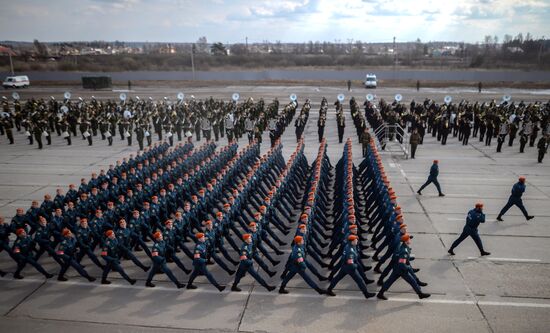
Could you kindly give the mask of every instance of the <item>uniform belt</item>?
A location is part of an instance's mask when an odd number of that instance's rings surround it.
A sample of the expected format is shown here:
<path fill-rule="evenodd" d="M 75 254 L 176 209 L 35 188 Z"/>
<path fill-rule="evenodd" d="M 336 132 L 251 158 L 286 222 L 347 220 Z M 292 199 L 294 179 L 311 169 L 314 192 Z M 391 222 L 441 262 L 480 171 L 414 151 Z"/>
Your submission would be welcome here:
<path fill-rule="evenodd" d="M 407 260 L 403 258 L 399 259 L 398 262 L 402 264 L 406 264 Z"/>

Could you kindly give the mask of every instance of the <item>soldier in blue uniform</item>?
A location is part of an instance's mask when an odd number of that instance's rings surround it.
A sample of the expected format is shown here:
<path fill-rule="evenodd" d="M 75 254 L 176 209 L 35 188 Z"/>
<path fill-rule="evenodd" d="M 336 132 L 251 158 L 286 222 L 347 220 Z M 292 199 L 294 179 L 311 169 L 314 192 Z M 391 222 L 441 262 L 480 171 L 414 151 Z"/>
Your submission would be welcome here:
<path fill-rule="evenodd" d="M 102 275 L 101 284 L 109 284 L 111 283 L 107 278 L 110 271 L 113 270 L 117 271 L 122 277 L 132 285 L 136 284 L 136 280 L 129 277 L 121 266 L 120 263 L 121 252 L 120 251 L 120 246 L 113 230 L 108 230 L 105 232 L 106 238 L 103 242 L 103 245 L 101 254 L 102 258 L 106 261 Z"/>
<path fill-rule="evenodd" d="M 87 279 L 91 282 L 95 281 L 96 279 L 88 274 L 81 265 L 77 262 L 76 257 L 76 248 L 77 244 L 76 240 L 74 236 L 70 230 L 66 228 L 62 233 L 63 237 L 63 241 L 59 244 L 56 252 L 57 256 L 59 256 L 63 262 L 63 264 L 57 278 L 58 281 L 67 281 L 67 279 L 64 275 L 68 269 L 71 265 L 81 276 Z"/>
<path fill-rule="evenodd" d="M 177 245 L 176 240 L 177 236 L 176 235 L 176 230 L 174 229 L 172 220 L 165 220 L 165 227 L 162 233 L 164 245 L 164 256 L 168 262 L 173 262 L 183 271 L 187 274 L 191 273 L 191 270 L 187 269 L 184 265 L 176 255 L 176 249 Z"/>
<path fill-rule="evenodd" d="M 515 205 L 521 210 L 523 214 L 527 221 L 528 221 L 534 218 L 534 216 L 529 215 L 526 209 L 523 204 L 522 196 L 525 191 L 526 187 L 525 183 L 526 177 L 521 176 L 516 184 L 513 185 L 512 189 L 511 194 L 506 205 L 502 208 L 497 218 L 498 221 L 503 221 L 502 217 L 508 210 L 510 208 Z"/>
<path fill-rule="evenodd" d="M 439 161 L 438 160 L 434 160 L 432 165 L 430 169 L 430 173 L 428 178 L 427 180 L 420 188 L 417 192 L 420 196 L 422 191 L 422 190 L 430 184 L 433 183 L 436 187 L 438 191 L 440 197 L 444 196 L 444 194 L 442 193 L 440 185 L 437 178 L 439 174 L 439 169 L 438 165 Z"/>
<path fill-rule="evenodd" d="M 306 272 L 307 265 L 304 258 L 303 247 L 303 237 L 299 236 L 294 236 L 294 243 L 290 257 L 290 266 L 288 274 L 286 275 L 281 284 L 279 291 L 279 293 L 284 294 L 288 294 L 288 292 L 285 288 L 288 282 L 298 273 L 306 282 L 309 286 L 315 290 L 320 294 L 325 294 L 326 290 L 321 289 L 309 276 Z"/>
<path fill-rule="evenodd" d="M 271 262 L 274 267 L 281 262 L 275 261 L 263 246 L 260 234 L 257 229 L 257 225 L 254 221 L 249 224 L 249 228 L 252 238 L 252 257 L 267 274 L 271 277 L 277 273 L 275 271 L 271 271 L 267 265 L 264 261 L 259 255 L 258 250 L 260 250 L 265 257 Z"/>
<path fill-rule="evenodd" d="M 240 251 L 240 263 L 236 274 L 235 279 L 231 288 L 232 291 L 240 292 L 241 290 L 238 286 L 241 279 L 245 276 L 247 272 L 258 282 L 265 288 L 269 291 L 275 290 L 275 286 L 268 285 L 265 281 L 253 267 L 252 248 L 252 239 L 251 234 L 243 234 L 243 244 Z"/>
<path fill-rule="evenodd" d="M 194 268 L 187 285 L 187 289 L 196 289 L 198 286 L 193 285 L 193 281 L 197 276 L 202 275 L 206 276 L 210 283 L 214 285 L 220 292 L 224 290 L 225 286 L 219 285 L 207 268 L 207 261 L 208 263 L 207 253 L 206 238 L 204 233 L 196 233 L 195 237 L 197 241 L 194 251 L 194 255 L 193 264 Z"/>
<path fill-rule="evenodd" d="M 345 250 L 343 252 L 342 257 L 345 262 L 339 273 L 333 278 L 327 290 L 327 295 L 331 296 L 335 296 L 333 290 L 337 283 L 347 275 L 351 276 L 363 293 L 366 299 L 375 296 L 375 294 L 368 292 L 366 285 L 361 275 L 358 271 L 359 269 L 363 269 L 360 263 L 359 254 L 357 250 L 358 240 L 358 236 L 354 235 L 348 235 L 348 243 Z"/>
<path fill-rule="evenodd" d="M 93 251 L 93 249 L 95 242 L 94 238 L 98 236 L 94 236 L 94 231 L 89 227 L 87 218 L 82 218 L 80 221 L 80 225 L 77 227 L 75 232 L 79 251 L 78 255 L 76 257 L 77 262 L 80 263 L 84 256 L 87 255 L 93 263 L 103 270 L 104 269 L 104 265 L 100 263 L 97 257 Z"/>
<path fill-rule="evenodd" d="M 229 268 L 221 258 L 216 254 L 216 250 L 220 249 L 219 250 L 225 258 L 229 260 L 233 265 L 237 265 L 239 263 L 232 259 L 227 251 L 223 248 L 219 247 L 220 243 L 220 237 L 218 231 L 219 226 L 217 224 L 215 230 L 212 221 L 208 220 L 205 223 L 205 228 L 204 232 L 206 239 L 207 259 L 212 259 L 224 270 L 230 275 L 234 275 L 235 271 Z"/>
<path fill-rule="evenodd" d="M 185 287 L 185 284 L 179 282 L 170 269 L 167 265 L 166 254 L 166 248 L 167 246 L 160 231 L 156 231 L 153 235 L 155 242 L 151 250 L 152 255 L 153 265 L 151 269 L 147 278 L 146 285 L 148 287 L 155 287 L 155 285 L 151 282 L 155 274 L 160 271 L 164 272 L 169 278 L 177 287 L 179 289 Z"/>
<path fill-rule="evenodd" d="M 34 259 L 38 262 L 39 258 L 45 253 L 48 253 L 58 264 L 63 265 L 63 263 L 60 258 L 56 255 L 55 250 L 56 242 L 52 240 L 52 230 L 51 225 L 44 216 L 39 216 L 39 224 L 34 235 L 34 242 L 39 246 L 39 250 L 35 253 Z"/>
<path fill-rule="evenodd" d="M 16 211 L 16 215 L 12 217 L 11 223 L 10 225 L 12 234 L 13 233 L 14 233 L 19 229 L 23 229 L 28 232 L 30 229 L 30 224 L 27 216 L 24 212 L 23 208 L 17 208 Z"/>
<path fill-rule="evenodd" d="M 482 256 L 489 255 L 491 254 L 485 251 L 482 243 L 478 233 L 478 228 L 479 224 L 485 222 L 485 215 L 483 212 L 483 203 L 476 203 L 475 208 L 469 211 L 466 219 L 466 223 L 461 234 L 458 239 L 455 240 L 448 251 L 449 255 L 455 255 L 454 250 L 459 244 L 469 236 L 473 239 L 477 246 Z"/>
<path fill-rule="evenodd" d="M 132 238 L 135 233 L 131 229 L 127 227 L 127 223 L 123 218 L 119 222 L 119 227 L 116 231 L 116 236 L 119 242 L 119 249 L 122 254 L 123 258 L 129 259 L 137 266 L 141 268 L 145 271 L 149 271 L 149 267 L 145 266 L 133 253 L 131 249 L 131 244 Z"/>
<path fill-rule="evenodd" d="M 26 230 L 22 228 L 18 228 L 15 232 L 17 236 L 17 238 L 12 248 L 12 252 L 17 260 L 17 269 L 14 274 L 14 278 L 19 279 L 23 279 L 23 276 L 19 273 L 23 270 L 27 263 L 32 265 L 33 267 L 47 278 L 53 277 L 53 274 L 48 273 L 41 265 L 34 260 L 33 254 L 33 250 L 34 246 L 32 238 L 28 236 Z"/>
<path fill-rule="evenodd" d="M 431 294 L 423 293 L 414 276 L 414 272 L 410 264 L 410 254 L 411 250 L 409 246 L 410 242 L 410 236 L 406 234 L 401 237 L 402 242 L 399 249 L 395 254 L 397 258 L 395 265 L 391 274 L 387 281 L 383 285 L 377 295 L 378 299 L 387 300 L 387 298 L 384 294 L 399 277 L 403 278 L 406 282 L 410 284 L 420 299 L 431 297 Z"/>
<path fill-rule="evenodd" d="M 17 258 L 15 257 L 13 252 L 9 245 L 10 245 L 10 241 L 9 238 L 11 233 L 11 229 L 9 224 L 5 223 L 5 220 L 3 216 L 0 216 L 0 253 L 4 251 L 15 261 L 17 262 Z M 0 276 L 4 276 L 6 274 L 4 271 L 0 270 Z"/>

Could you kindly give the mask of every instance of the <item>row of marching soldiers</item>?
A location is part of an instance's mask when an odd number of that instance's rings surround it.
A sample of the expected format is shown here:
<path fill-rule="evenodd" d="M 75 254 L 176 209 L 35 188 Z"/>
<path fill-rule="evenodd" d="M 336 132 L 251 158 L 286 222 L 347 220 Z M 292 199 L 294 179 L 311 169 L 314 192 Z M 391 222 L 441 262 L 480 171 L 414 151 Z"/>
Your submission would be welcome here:
<path fill-rule="evenodd" d="M 313 165 L 313 171 L 308 180 L 303 205 L 303 212 L 293 241 L 292 250 L 282 276 L 283 280 L 279 293 L 289 293 L 285 288 L 291 278 L 298 274 L 314 289 L 320 294 L 335 296 L 334 289 L 347 274 L 354 280 L 367 299 L 377 294 L 367 291 L 367 285 L 374 282 L 364 273 L 372 268 L 362 262 L 370 257 L 365 253 L 367 247 L 362 243 L 368 240 L 368 234 L 372 234 L 372 247 L 376 249 L 375 259 L 379 262 L 374 270 L 383 273 L 377 283 L 382 286 L 377 296 L 381 299 L 387 299 L 384 293 L 400 276 L 410 283 L 421 299 L 431 296 L 422 292 L 420 287 L 427 285 L 416 277 L 417 269 L 412 268 L 410 261 L 414 259 L 410 255 L 410 236 L 404 223 L 401 210 L 397 205 L 395 193 L 391 189 L 375 146 L 371 144 L 367 157 L 357 169 L 353 163 L 351 139 L 347 139 L 342 158 L 333 168 L 326 154 L 326 141 L 322 140 L 317 158 Z M 321 288 L 307 273 L 308 268 L 320 281 L 331 280 L 327 289 Z M 318 271 L 316 266 L 331 269 L 328 278 Z M 382 272 L 380 267 L 390 258 L 390 262 Z M 387 249 L 381 259 L 377 256 Z M 332 259 L 328 265 L 324 260 L 328 258 Z M 389 277 L 384 283 L 384 278 L 391 272 Z"/>
<path fill-rule="evenodd" d="M 167 140 L 172 146 L 175 140 L 191 140 L 193 134 L 199 142 L 203 136 L 206 140 L 218 140 L 226 135 L 229 142 L 247 135 L 250 140 L 260 140 L 264 131 L 269 130 L 272 146 L 293 118 L 297 103 L 293 102 L 283 106 L 279 112 L 279 101 L 275 99 L 267 105 L 262 98 L 256 102 L 251 98 L 239 103 L 213 99 L 199 100 L 192 99 L 173 102 L 167 99 L 156 101 L 152 99 L 129 99 L 118 103 L 110 100 L 104 101 L 93 98 L 89 101 L 84 99 L 59 101 L 52 97 L 48 100 L 40 99 L 30 99 L 24 103 L 17 99 L 12 102 L 2 96 L 2 109 L 0 116 L 0 136 L 5 134 L 11 145 L 15 142 L 13 128 L 18 132 L 23 131 L 32 146 L 36 142 L 41 150 L 45 139 L 47 145 L 51 145 L 54 133 L 66 140 L 68 145 L 72 145 L 72 139 L 79 136 L 93 146 L 93 138 L 99 135 L 111 146 L 118 132 L 121 141 L 126 141 L 130 147 L 135 137 L 141 150 L 153 144 L 153 137 L 158 136 L 158 141 Z"/>
<path fill-rule="evenodd" d="M 262 259 L 260 252 L 275 266 L 279 263 L 270 257 L 266 246 L 281 254 L 274 242 L 281 246 L 285 245 L 273 229 L 286 235 L 290 228 L 279 216 L 291 221 L 292 210 L 300 203 L 294 194 L 299 192 L 308 170 L 303 151 L 303 141 L 285 165 L 279 141 L 265 156 L 259 157 L 259 145 L 254 142 L 237 154 L 235 143 L 218 152 L 214 152 L 212 142 L 197 149 L 188 144 L 171 148 L 166 144 L 130 160 L 127 164 L 141 164 L 147 158 L 149 171 L 155 173 L 176 161 L 181 168 L 172 168 L 167 178 L 159 179 L 152 186 L 154 195 L 139 202 L 121 193 L 116 204 L 107 197 L 90 202 L 85 188 L 79 195 L 45 201 L 39 206 L 36 202 L 25 214 L 20 208 L 10 224 L 1 219 L 0 228 L 0 249 L 13 258 L 18 265 L 13 277 L 22 278 L 21 272 L 28 263 L 48 278 L 53 277 L 38 261 L 45 252 L 60 265 L 58 280 L 66 281 L 65 273 L 71 266 L 81 275 L 91 281 L 95 280 L 80 262 L 86 256 L 103 270 L 101 283 L 109 285 L 108 275 L 112 269 L 133 285 L 137 281 L 129 277 L 122 265 L 123 260 L 130 260 L 138 267 L 149 272 L 146 283 L 147 287 L 154 287 L 152 280 L 157 273 L 164 272 L 180 289 L 186 285 L 178 281 L 166 263 L 173 262 L 183 271 L 190 275 L 186 288 L 195 289 L 194 280 L 198 275 L 205 275 L 220 291 L 224 289 L 210 273 L 207 266 L 215 262 L 231 275 L 237 272 L 232 290 L 238 291 L 239 280 L 248 272 L 260 279 L 252 267 L 253 260 L 272 277 L 275 273 Z M 187 269 L 177 254 L 181 250 L 192 260 L 193 270 Z M 173 183 L 179 184 L 175 191 L 175 204 L 168 204 L 167 190 L 172 191 Z M 151 265 L 144 264 L 134 253 L 143 250 L 151 261 Z M 233 259 L 225 247 L 225 241 L 239 253 L 239 260 Z M 141 184 L 139 179 L 127 182 L 128 189 L 137 189 Z M 184 187 L 189 182 L 201 189 L 194 193 Z M 243 240 L 243 246 L 237 246 L 231 232 Z M 118 165 L 114 170 L 120 173 L 126 172 L 127 165 Z M 107 191 L 114 189 L 112 181 L 106 177 Z M 188 248 L 187 243 L 190 239 L 195 242 L 194 251 Z M 218 249 L 229 264 L 216 254 Z M 15 241 L 10 245 L 12 233 L 16 235 Z M 186 176 L 186 184 L 181 182 L 182 174 Z M 201 166 L 197 172 L 193 172 L 196 166 Z M 229 267 L 238 265 L 237 271 Z M 152 246 L 146 243 L 153 239 Z M 263 282 L 268 289 L 274 289 Z"/>

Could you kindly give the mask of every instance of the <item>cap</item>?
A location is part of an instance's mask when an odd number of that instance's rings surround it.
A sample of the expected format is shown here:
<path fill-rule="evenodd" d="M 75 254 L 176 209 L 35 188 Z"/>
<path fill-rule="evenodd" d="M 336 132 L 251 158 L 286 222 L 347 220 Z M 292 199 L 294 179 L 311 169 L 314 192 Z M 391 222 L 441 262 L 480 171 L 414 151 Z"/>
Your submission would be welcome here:
<path fill-rule="evenodd" d="M 438 164 L 440 162 L 437 160 L 433 160 L 434 165 L 435 164 Z"/>
<path fill-rule="evenodd" d="M 212 221 L 211 220 L 207 220 L 203 223 L 206 225 L 212 225 Z"/>
<path fill-rule="evenodd" d="M 306 224 L 301 224 L 297 227 L 300 229 L 306 228 L 307 227 Z"/>
<path fill-rule="evenodd" d="M 349 229 L 351 230 L 352 229 L 357 229 L 357 225 L 355 224 L 351 224 L 353 225 L 349 225 Z"/>
<path fill-rule="evenodd" d="M 403 234 L 405 235 L 401 236 L 401 240 L 402 242 L 406 242 L 410 240 L 410 235 L 408 234 Z"/>
<path fill-rule="evenodd" d="M 349 235 L 348 238 L 349 241 L 353 241 L 358 239 L 359 238 L 355 235 Z"/>
<path fill-rule="evenodd" d="M 294 243 L 299 243 L 303 241 L 303 237 L 301 236 L 295 236 L 294 239 Z"/>
<path fill-rule="evenodd" d="M 107 230 L 105 233 L 106 236 L 109 237 L 114 234 L 114 231 L 112 230 Z"/>
<path fill-rule="evenodd" d="M 198 240 L 199 239 L 205 237 L 205 234 L 200 232 L 198 233 L 196 233 L 195 236 Z"/>
<path fill-rule="evenodd" d="M 254 222 L 250 222 L 249 225 L 249 227 L 255 227 L 256 225 L 256 223 Z"/>
<path fill-rule="evenodd" d="M 156 240 L 157 239 L 161 237 L 162 235 L 163 234 L 159 231 L 158 231 L 154 233 L 153 236 Z"/>
<path fill-rule="evenodd" d="M 408 226 L 404 223 L 403 223 L 401 224 L 400 225 L 400 230 L 401 228 L 405 228 Z"/>
<path fill-rule="evenodd" d="M 72 233 L 71 232 L 69 229 L 65 228 L 64 228 L 62 232 L 63 237 L 64 236 L 66 236 Z"/>
<path fill-rule="evenodd" d="M 25 229 L 23 228 L 18 228 L 16 231 L 16 235 L 18 235 L 18 236 L 25 232 Z"/>
<path fill-rule="evenodd" d="M 307 219 L 308 218 L 308 214 L 307 213 L 303 213 L 300 218 L 303 219 Z"/>
<path fill-rule="evenodd" d="M 242 240 L 246 240 L 251 238 L 251 234 L 246 233 L 248 234 L 243 234 L 242 238 L 244 239 Z"/>
<path fill-rule="evenodd" d="M 525 182 L 526 179 L 525 176 L 520 176 L 519 179 L 520 182 Z"/>
<path fill-rule="evenodd" d="M 163 223 L 166 225 L 170 224 L 168 223 L 172 223 L 174 222 L 170 219 L 168 219 Z"/>
<path fill-rule="evenodd" d="M 475 208 L 483 208 L 483 206 L 484 206 L 482 202 L 478 202 L 475 204 Z"/>
<path fill-rule="evenodd" d="M 222 206 L 225 208 L 229 208 L 231 205 L 228 203 L 226 203 Z"/>

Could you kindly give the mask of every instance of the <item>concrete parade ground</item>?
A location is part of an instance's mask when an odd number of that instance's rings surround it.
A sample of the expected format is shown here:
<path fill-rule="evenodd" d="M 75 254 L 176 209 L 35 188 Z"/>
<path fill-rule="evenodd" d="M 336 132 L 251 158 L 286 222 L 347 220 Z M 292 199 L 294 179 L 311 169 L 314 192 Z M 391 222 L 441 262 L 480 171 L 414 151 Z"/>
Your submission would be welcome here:
<path fill-rule="evenodd" d="M 288 296 L 266 291 L 248 275 L 241 281 L 242 292 L 218 291 L 203 277 L 197 278 L 197 290 L 177 289 L 163 273 L 155 278 L 156 288 L 145 288 L 146 273 L 125 260 L 123 264 L 129 275 L 139 280 L 133 287 L 114 273 L 110 274 L 111 286 L 88 282 L 71 268 L 67 274 L 68 282 L 46 279 L 29 265 L 23 272 L 23 281 L 12 278 L 16 265 L 5 252 L 0 252 L 0 269 L 10 273 L 0 279 L 0 332 L 186 332 L 269 332 L 292 333 L 317 332 L 548 332 L 550 323 L 550 158 L 548 154 L 542 164 L 537 163 L 537 147 L 528 147 L 523 155 L 519 153 L 519 138 L 511 148 L 505 143 L 502 153 L 496 153 L 496 138 L 489 148 L 473 137 L 465 147 L 450 134 L 445 147 L 429 134 L 418 148 L 416 159 L 407 159 L 395 150 L 382 152 L 384 166 L 404 214 L 404 220 L 413 239 L 411 245 L 419 278 L 429 284 L 422 289 L 433 296 L 420 301 L 406 282 L 398 280 L 386 294 L 390 300 L 365 299 L 351 278 L 347 277 L 335 288 L 336 298 L 319 295 L 297 275 L 290 283 Z M 69 183 L 79 184 L 80 180 L 137 151 L 137 141 L 130 147 L 117 136 L 112 148 L 97 135 L 91 148 L 79 137 L 74 137 L 72 147 L 53 132 L 52 145 L 40 150 L 30 145 L 23 133 L 14 131 L 16 144 L 9 145 L 5 136 L 0 137 L 0 213 L 9 222 L 19 206 L 27 210 L 33 200 L 42 201 L 45 193 L 54 195 L 57 187 L 67 190 Z M 144 88 L 126 93 L 130 96 L 161 98 L 169 95 L 173 101 L 178 91 L 200 99 L 211 97 L 229 100 L 232 93 L 238 92 L 242 98 L 264 98 L 267 106 L 276 96 L 285 106 L 291 93 L 297 93 L 299 104 L 298 113 L 306 98 L 310 98 L 312 106 L 304 133 L 306 157 L 311 165 L 319 148 L 317 132 L 318 112 L 323 95 L 328 99 L 329 109 L 325 134 L 330 161 L 334 166 L 342 156 L 344 146 L 338 142 L 334 103 L 339 92 L 345 94 L 344 108 L 346 117 L 345 138 L 352 138 L 354 163 L 357 167 L 361 161 L 361 149 L 349 110 L 349 97 L 355 96 L 361 106 L 368 92 L 391 101 L 396 93 L 402 94 L 407 107 L 412 99 L 422 102 L 426 96 L 442 103 L 445 95 L 451 95 L 456 103 L 463 98 L 472 101 L 501 100 L 503 95 L 510 94 L 514 101 L 549 101 L 550 91 L 491 89 L 480 94 L 472 90 L 457 88 L 416 90 L 388 88 L 367 91 L 359 87 L 348 93 L 342 87 L 208 86 L 193 88 Z M 478 228 L 485 248 L 492 255 L 481 258 L 473 241 L 469 237 L 456 250 L 453 258 L 446 251 L 462 231 L 467 213 L 478 201 L 484 202 L 487 221 Z M 118 99 L 119 91 L 84 91 L 71 87 L 20 89 L 22 99 L 54 96 L 61 100 L 64 90 L 70 90 L 74 98 L 89 97 Z M 527 209 L 535 218 L 527 222 L 517 207 L 511 208 L 500 223 L 495 220 L 520 175 L 526 176 L 527 189 L 523 197 Z M 420 196 L 415 193 L 426 179 L 433 159 L 439 159 L 440 174 L 439 178 L 445 197 L 439 197 L 432 184 Z M 296 149 L 294 118 L 282 137 L 285 159 Z M 290 249 L 288 245 L 281 249 L 286 253 L 275 258 L 283 262 L 276 267 L 278 274 L 265 280 L 277 287 Z M 234 278 L 215 265 L 208 267 L 219 282 L 230 286 Z M 39 261 L 50 273 L 57 273 L 60 267 L 45 254 Z M 100 278 L 101 271 L 87 258 L 82 261 L 92 276 Z M 188 275 L 169 264 L 180 281 L 187 282 Z M 262 153 L 270 147 L 267 130 L 263 135 Z M 297 221 L 292 222 L 293 231 L 284 240 L 290 243 Z M 245 136 L 239 140 L 239 149 L 248 144 Z M 374 283 L 367 286 L 370 292 L 381 288 Z M 149 265 L 149 259 L 140 251 L 139 258 Z M 366 276 L 376 280 L 379 276 L 370 270 Z M 228 143 L 225 137 L 218 142 L 218 148 Z M 184 265 L 191 267 L 190 259 L 183 257 Z M 10 96 L 12 91 L 3 91 L 0 96 Z M 364 263 L 375 266 L 371 258 Z"/>

